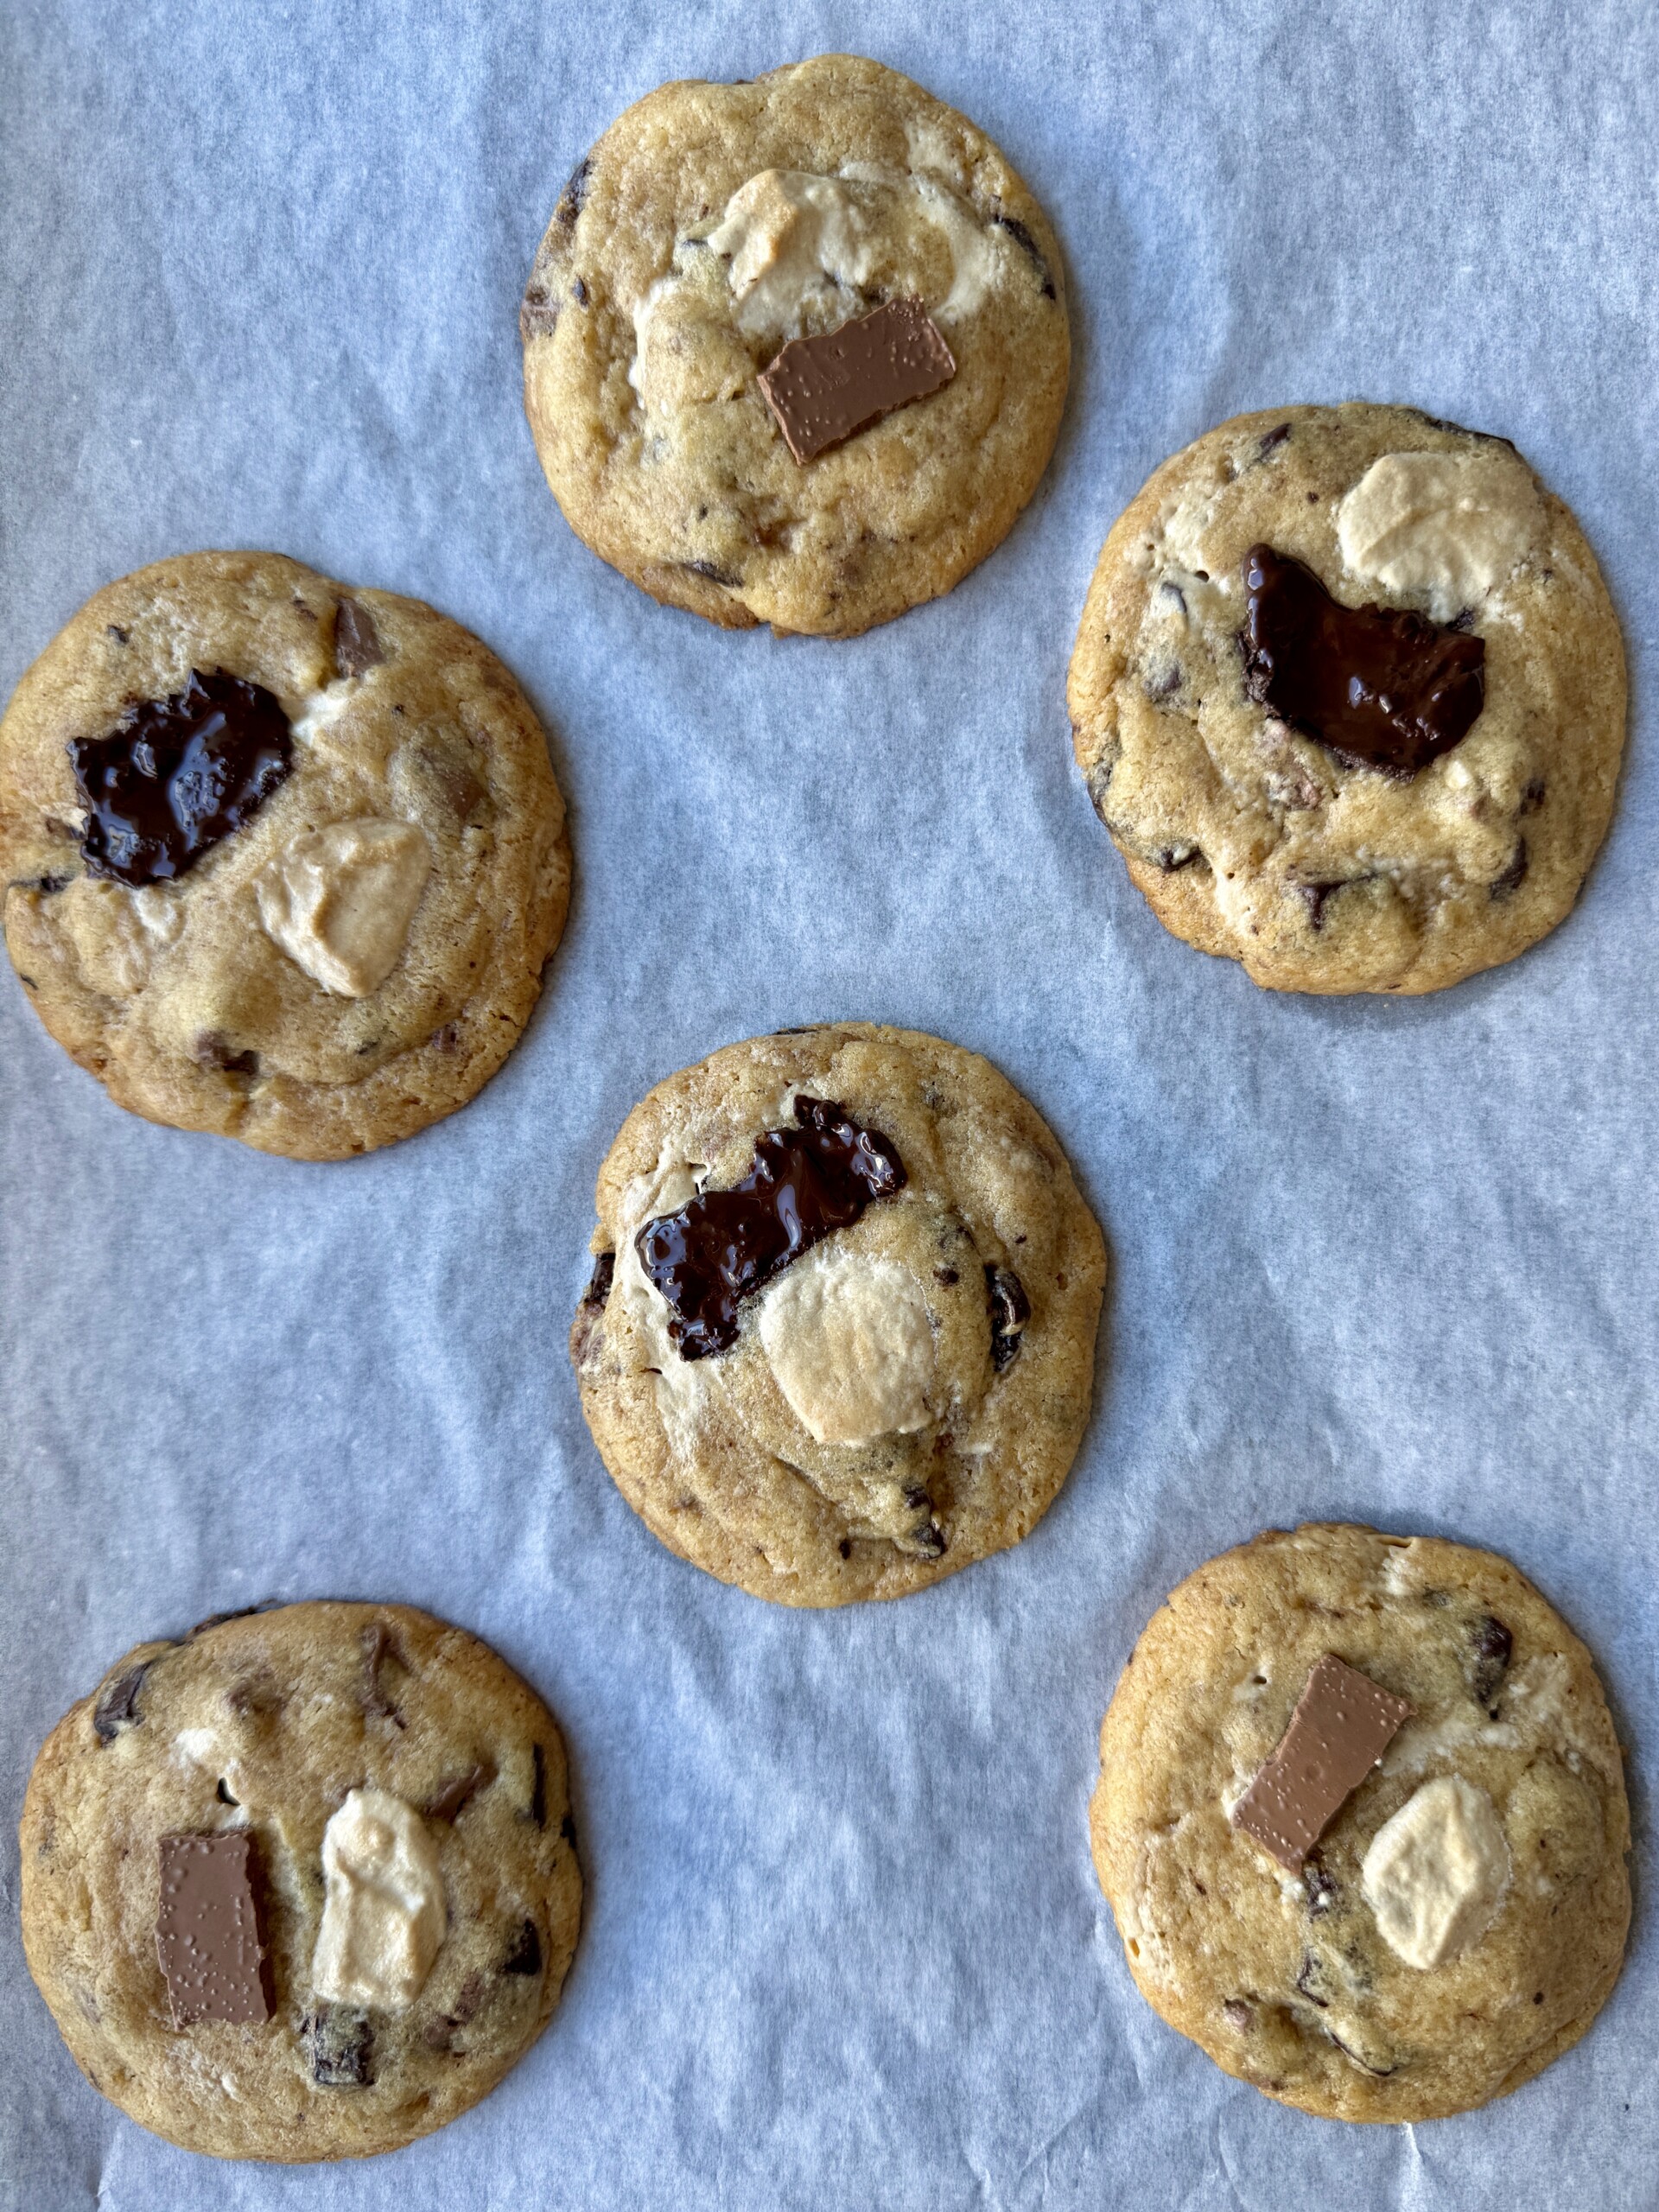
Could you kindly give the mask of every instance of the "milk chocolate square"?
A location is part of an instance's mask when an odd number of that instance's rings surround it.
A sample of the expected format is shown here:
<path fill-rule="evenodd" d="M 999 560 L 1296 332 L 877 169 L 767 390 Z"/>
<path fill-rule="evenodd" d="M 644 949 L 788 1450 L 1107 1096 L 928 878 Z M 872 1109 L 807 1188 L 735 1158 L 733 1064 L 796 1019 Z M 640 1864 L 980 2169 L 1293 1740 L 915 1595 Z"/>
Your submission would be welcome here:
<path fill-rule="evenodd" d="M 260 1871 L 255 1840 L 249 1830 L 241 1829 L 207 1834 L 170 1834 L 159 1839 L 160 1892 L 156 1932 L 157 1954 L 168 1986 L 175 2026 L 184 2029 L 205 2019 L 247 2024 L 268 2020 L 274 2010 L 274 1995 L 261 1910 Z"/>
<path fill-rule="evenodd" d="M 935 392 L 956 374 L 956 364 L 945 341 L 919 299 L 896 300 L 828 334 L 789 341 L 760 377 L 760 389 L 797 462 L 803 465 L 891 410 Z"/>
<path fill-rule="evenodd" d="M 1366 1675 L 1328 1652 L 1319 1660 L 1307 1680 L 1285 1733 L 1232 1812 L 1232 1823 L 1260 1843 L 1287 1870 L 1296 1872 L 1349 1796 L 1370 1770 L 1413 1709 L 1408 1701 L 1383 1690 Z"/>

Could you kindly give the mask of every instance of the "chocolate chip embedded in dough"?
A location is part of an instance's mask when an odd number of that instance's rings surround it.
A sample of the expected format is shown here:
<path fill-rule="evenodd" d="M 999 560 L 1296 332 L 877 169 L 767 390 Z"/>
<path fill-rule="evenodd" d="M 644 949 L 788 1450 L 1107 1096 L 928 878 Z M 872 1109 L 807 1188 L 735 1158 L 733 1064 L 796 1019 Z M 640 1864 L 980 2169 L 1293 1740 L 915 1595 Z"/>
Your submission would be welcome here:
<path fill-rule="evenodd" d="M 346 2006 L 321 2004 L 302 2021 L 302 2032 L 309 2050 L 312 2080 L 321 2087 L 371 2087 L 375 2080 L 374 2035 L 372 2023 L 365 2013 Z"/>
<path fill-rule="evenodd" d="M 1489 1711 L 1489 1717 L 1497 1718 L 1497 1700 L 1510 1662 L 1513 1646 L 1512 1632 L 1497 1617 L 1486 1616 L 1476 1623 L 1471 1635 L 1474 1652 L 1471 1688 L 1477 1703 Z"/>
<path fill-rule="evenodd" d="M 1248 2033 L 1255 2024 L 1255 2012 L 1251 2005 L 1241 1999 L 1233 1998 L 1223 2000 L 1222 2012 L 1229 2024 L 1237 2032 Z"/>
<path fill-rule="evenodd" d="M 1310 1916 L 1324 1916 L 1335 1908 L 1340 1897 L 1339 1885 L 1322 1865 L 1311 1859 L 1303 1866 L 1302 1875 L 1307 1901 L 1306 1909 Z"/>
<path fill-rule="evenodd" d="M 137 1694 L 153 1662 L 148 1660 L 126 1671 L 101 1692 L 93 1708 L 92 1726 L 100 1741 L 111 1743 L 124 1728 L 140 1724 L 143 1717 L 137 1708 Z"/>
<path fill-rule="evenodd" d="M 680 563 L 678 566 L 724 588 L 737 588 L 743 579 L 735 573 L 706 560 L 691 560 Z"/>
<path fill-rule="evenodd" d="M 1057 292 L 1046 260 L 1030 230 L 1019 219 L 1007 217 L 999 212 L 992 216 L 992 226 L 1007 232 L 1030 258 L 1039 278 L 1041 296 L 1051 300 L 1056 299 Z"/>
<path fill-rule="evenodd" d="M 359 677 L 369 670 L 385 662 L 386 656 L 369 609 L 350 597 L 341 597 L 337 606 L 334 639 L 334 659 L 340 677 Z"/>
<path fill-rule="evenodd" d="M 260 1065 L 258 1054 L 251 1050 L 237 1051 L 223 1031 L 199 1032 L 192 1042 L 192 1056 L 199 1066 L 216 1072 L 255 1077 L 258 1074 Z"/>
<path fill-rule="evenodd" d="M 181 2029 L 206 2020 L 251 2024 L 270 2018 L 275 1998 L 261 1913 L 260 1869 L 254 1835 L 245 1828 L 212 1833 L 163 1834 L 158 1840 L 159 1889 L 156 1929 L 157 1956 L 168 1988 L 174 2024 Z"/>
<path fill-rule="evenodd" d="M 1334 600 L 1310 568 L 1259 543 L 1244 559 L 1247 621 L 1242 638 L 1246 694 L 1349 763 L 1408 778 L 1462 741 L 1484 706 L 1484 640 L 1434 625 L 1417 613 L 1368 604 L 1351 609 Z"/>
<path fill-rule="evenodd" d="M 563 229 L 573 229 L 586 201 L 591 175 L 592 153 L 585 156 L 572 172 L 561 193 L 555 209 L 555 219 Z"/>
<path fill-rule="evenodd" d="M 834 1230 L 856 1223 L 872 1202 L 897 1194 L 907 1179 L 898 1153 L 887 1138 L 857 1123 L 842 1105 L 801 1094 L 793 1102 L 798 1128 L 768 1130 L 755 1141 L 753 1166 L 734 1186 L 701 1193 L 676 1212 L 648 1221 L 634 1239 L 645 1271 L 670 1308 L 669 1333 L 682 1358 L 690 1361 L 721 1352 L 737 1340 L 740 1304 Z"/>
<path fill-rule="evenodd" d="M 1308 1853 L 1352 1792 L 1366 1777 L 1414 1708 L 1333 1654 L 1325 1653 L 1313 1669 L 1282 1738 L 1232 1810 L 1231 1823 L 1260 1844 L 1290 1872 L 1300 1872 Z"/>
<path fill-rule="evenodd" d="M 1020 1349 L 1022 1334 L 1031 1317 L 1030 1301 L 1018 1276 L 1011 1270 L 988 1265 L 985 1271 L 991 1324 L 990 1351 L 994 1369 L 1000 1376 L 1012 1365 Z"/>
<path fill-rule="evenodd" d="M 1331 899 L 1345 887 L 1348 879 L 1294 882 L 1289 887 L 1303 902 L 1306 909 L 1311 927 L 1316 933 L 1323 930 L 1325 908 Z"/>
<path fill-rule="evenodd" d="M 219 843 L 245 824 L 286 779 L 292 766 L 292 742 L 286 715 L 270 690 L 220 670 L 209 677 L 194 670 L 183 689 L 165 699 L 140 702 L 110 735 L 71 741 L 67 748 L 87 820 L 79 849 L 90 872 L 137 887 L 181 878 Z"/>
<path fill-rule="evenodd" d="M 1518 888 L 1527 875 L 1529 860 L 1528 843 L 1525 836 L 1518 838 L 1510 859 L 1503 869 L 1489 884 L 1489 894 L 1491 899 L 1497 899 L 1508 896 Z"/>
<path fill-rule="evenodd" d="M 385 1692 L 381 1673 L 387 1662 L 398 1663 L 398 1656 L 390 1633 L 383 1624 L 377 1621 L 363 1629 L 360 1640 L 365 1666 L 365 1685 L 362 1698 L 365 1712 L 373 1717 L 391 1719 L 400 1730 L 406 1726 L 401 1713 Z"/>
<path fill-rule="evenodd" d="M 541 1973 L 543 1961 L 542 1948 L 538 1932 L 533 1921 L 526 1917 L 512 1937 L 502 1969 L 505 1974 L 521 1976 L 532 1976 Z"/>
<path fill-rule="evenodd" d="M 790 340 L 758 378 L 760 389 L 797 464 L 804 465 L 893 410 L 935 393 L 954 377 L 957 366 L 947 344 L 919 299 L 896 300 L 828 334 Z"/>
<path fill-rule="evenodd" d="M 576 1831 L 572 1815 L 568 1812 L 563 1816 L 560 1826 L 560 1834 L 563 1840 L 574 1849 L 576 1843 Z"/>
<path fill-rule="evenodd" d="M 487 1763 L 475 1763 L 469 1770 L 448 1778 L 422 1808 L 424 1818 L 453 1823 L 465 1806 L 495 1778 L 495 1768 Z"/>
<path fill-rule="evenodd" d="M 546 1790 L 546 1759 L 543 1746 L 539 1743 L 532 1745 L 533 1779 L 532 1792 L 526 1816 L 538 1828 L 545 1827 L 547 1810 Z"/>
<path fill-rule="evenodd" d="M 592 1274 L 581 1302 L 588 1307 L 602 1307 L 608 1300 L 614 1278 L 615 1255 L 614 1251 L 604 1251 L 596 1255 Z"/>

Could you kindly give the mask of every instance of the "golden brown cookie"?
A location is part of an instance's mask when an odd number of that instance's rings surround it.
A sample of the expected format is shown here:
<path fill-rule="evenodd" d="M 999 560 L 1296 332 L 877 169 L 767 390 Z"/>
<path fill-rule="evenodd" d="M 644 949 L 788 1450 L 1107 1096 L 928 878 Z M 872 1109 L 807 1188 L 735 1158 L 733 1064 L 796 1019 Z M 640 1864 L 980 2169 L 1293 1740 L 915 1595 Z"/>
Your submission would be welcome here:
<path fill-rule="evenodd" d="M 582 1891 L 560 1733 L 543 1704 L 493 1651 L 469 1634 L 405 1606 L 314 1602 L 206 1623 L 185 1637 L 137 1645 L 60 1722 L 42 1747 L 27 1789 L 21 1831 L 23 1937 L 29 1967 L 76 2060 L 92 2084 L 141 2124 L 184 2147 L 220 2157 L 289 2162 L 360 2156 L 394 2148 L 448 2121 L 488 2093 L 539 2036 L 554 2011 L 577 1938 Z"/>
<path fill-rule="evenodd" d="M 26 672 L 0 725 L 0 872 L 8 950 L 31 1001 L 53 1035 L 130 1111 L 302 1159 L 344 1159 L 410 1135 L 467 1103 L 500 1065 L 527 1020 L 568 906 L 570 861 L 562 802 L 537 721 L 511 675 L 474 637 L 418 601 L 335 583 L 276 554 L 204 553 L 156 563 L 98 592 Z"/>
<path fill-rule="evenodd" d="M 1237 958 L 1258 985 L 1318 993 L 1432 991 L 1510 958 L 1553 929 L 1570 909 L 1609 823 L 1625 728 L 1625 657 L 1613 607 L 1578 524 L 1510 444 L 1405 409 L 1357 404 L 1268 410 L 1224 423 L 1160 466 L 1108 535 L 1084 610 L 1068 681 L 1075 750 L 1093 802 L 1153 909 L 1173 932 L 1205 950 Z"/>
<path fill-rule="evenodd" d="M 723 1580 L 782 1604 L 829 1605 L 914 1592 L 1028 1535 L 1056 1495 L 1077 1452 L 1089 1410 L 1106 1260 L 1100 1233 L 1052 1135 L 1030 1105 L 983 1058 L 919 1033 L 850 1022 L 799 1030 L 733 1045 L 658 1085 L 630 1115 L 599 1173 L 594 1273 L 570 1335 L 584 1412 L 606 1465 L 630 1504 L 673 1551 Z"/>
<path fill-rule="evenodd" d="M 1441 2118 L 1516 2089 L 1579 2039 L 1612 1990 L 1630 1921 L 1630 1821 L 1619 1750 L 1591 1656 L 1538 1592 L 1502 1557 L 1437 1539 L 1389 1537 L 1362 1527 L 1315 1524 L 1265 1535 L 1205 1564 L 1174 1591 L 1136 1643 L 1106 1715 L 1090 1824 L 1094 1859 L 1138 1986 L 1157 2012 L 1228 2071 L 1282 2101 L 1328 2118 L 1398 2122 Z M 1328 1736 L 1357 1728 L 1367 1700 L 1383 1717 L 1363 1745 L 1351 1790 Z"/>
<path fill-rule="evenodd" d="M 526 410 L 548 482 L 577 535 L 652 595 L 721 625 L 849 637 L 947 591 L 1005 536 L 1039 481 L 1058 432 L 1069 370 L 1069 334 L 1059 254 L 1044 213 L 995 146 L 969 121 L 903 77 L 868 59 L 830 54 L 739 85 L 685 81 L 662 86 L 622 114 L 575 170 L 536 257 L 521 315 Z M 823 335 L 915 300 L 935 326 L 914 399 L 798 462 L 759 381 L 789 341 Z M 848 366 L 832 364 L 817 389 L 847 391 Z M 954 372 L 936 389 L 942 355 Z"/>

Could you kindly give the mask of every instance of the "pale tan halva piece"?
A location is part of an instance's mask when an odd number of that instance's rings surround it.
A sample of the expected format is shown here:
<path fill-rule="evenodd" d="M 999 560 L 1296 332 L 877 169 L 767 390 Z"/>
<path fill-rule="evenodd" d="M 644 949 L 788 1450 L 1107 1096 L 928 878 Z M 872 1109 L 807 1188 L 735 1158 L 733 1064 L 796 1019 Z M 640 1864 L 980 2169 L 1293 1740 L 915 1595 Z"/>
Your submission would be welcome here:
<path fill-rule="evenodd" d="M 575 1947 L 582 1897 L 560 1733 L 546 1707 L 496 1654 L 473 1636 L 409 1607 L 314 1601 L 205 1624 L 185 1638 L 139 1644 L 53 1730 L 29 1777 L 20 1832 L 24 1945 L 30 1970 L 82 2072 L 133 2120 L 186 2148 L 219 2157 L 294 2162 L 363 2156 L 394 2148 L 448 2121 L 485 2095 L 525 2052 L 550 2019 Z M 274 1986 L 271 2017 L 249 2023 L 206 2017 L 176 2027 L 156 1949 L 160 1838 L 228 1833 L 251 1836 Z"/>
<path fill-rule="evenodd" d="M 308 1159 L 344 1159 L 410 1135 L 465 1104 L 501 1065 L 527 1020 L 568 908 L 570 863 L 563 809 L 539 724 L 515 681 L 476 638 L 418 601 L 336 583 L 277 554 L 204 553 L 160 563 L 105 588 L 83 607 L 25 674 L 0 725 L 0 869 L 7 947 L 27 994 L 48 1030 L 122 1106 L 158 1122 L 233 1136 L 259 1149 Z M 221 670 L 271 693 L 289 725 L 293 766 L 252 814 L 174 880 L 135 887 L 96 872 L 82 851 L 86 824 L 68 746 L 115 735 L 137 709 Z"/>
<path fill-rule="evenodd" d="M 869 60 L 829 54 L 743 84 L 675 82 L 650 93 L 614 122 L 569 179 L 537 255 L 521 311 L 526 410 L 545 475 L 569 524 L 590 547 L 653 596 L 722 625 L 849 637 L 946 591 L 1004 537 L 1038 483 L 1058 433 L 1069 372 L 1069 334 L 1059 253 L 1045 213 L 998 149 L 974 124 L 905 78 Z M 949 383 L 802 465 L 794 461 L 757 381 L 788 340 L 825 333 L 904 299 L 922 302 L 957 364 Z"/>
<path fill-rule="evenodd" d="M 1390 1537 L 1363 1527 L 1315 1524 L 1265 1535 L 1209 1562 L 1179 1586 L 1144 1631 L 1121 1676 L 1102 1731 L 1100 1776 L 1090 1813 L 1093 1857 L 1135 1981 L 1155 2011 L 1228 2071 L 1282 2101 L 1328 2118 L 1402 2123 L 1447 2116 L 1510 2093 L 1583 2036 L 1617 1980 L 1628 1932 L 1630 1821 L 1620 1752 L 1590 1654 L 1536 1590 L 1502 1557 L 1437 1539 Z M 1230 1815 L 1279 1742 L 1311 1671 L 1329 1652 L 1413 1708 L 1380 1759 L 1331 1818 L 1299 1874 L 1287 1872 Z"/>
<path fill-rule="evenodd" d="M 1554 927 L 1571 908 L 1610 821 L 1625 730 L 1626 677 L 1620 629 L 1594 559 L 1575 520 L 1510 444 L 1402 408 L 1357 404 L 1268 410 L 1226 422 L 1160 466 L 1112 529 L 1099 559 L 1077 633 L 1067 687 L 1076 756 L 1095 805 L 1154 912 L 1173 933 L 1205 951 L 1234 957 L 1264 987 L 1318 993 L 1432 991 L 1512 957 Z M 1257 543 L 1305 564 L 1342 606 L 1408 609 L 1484 641 L 1484 705 L 1462 740 L 1408 776 L 1346 760 L 1246 693 L 1244 557 Z"/>
<path fill-rule="evenodd" d="M 629 1116 L 598 1174 L 594 1275 L 569 1337 L 585 1414 L 606 1465 L 626 1500 L 672 1551 L 751 1593 L 790 1605 L 823 1606 L 912 1592 L 1028 1535 L 1059 1490 L 1078 1447 L 1089 1409 L 1106 1260 L 1101 1235 L 1052 1135 L 1032 1107 L 982 1058 L 918 1033 L 847 1022 L 734 1044 L 658 1086 Z M 801 1099 L 832 1102 L 893 1149 L 903 1166 L 904 1186 L 833 1230 L 741 1301 L 733 1342 L 709 1356 L 685 1358 L 672 1335 L 671 1306 L 644 1265 L 638 1241 L 645 1226 L 745 1177 L 763 1134 L 795 1127 Z"/>

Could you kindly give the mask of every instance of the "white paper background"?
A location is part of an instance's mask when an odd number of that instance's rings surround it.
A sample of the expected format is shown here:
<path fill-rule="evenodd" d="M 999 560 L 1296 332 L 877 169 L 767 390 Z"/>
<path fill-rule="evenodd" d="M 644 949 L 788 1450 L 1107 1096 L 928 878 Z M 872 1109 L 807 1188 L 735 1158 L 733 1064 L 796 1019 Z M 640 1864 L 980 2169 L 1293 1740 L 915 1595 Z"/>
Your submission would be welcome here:
<path fill-rule="evenodd" d="M 129 1643 L 255 1599 L 340 1593 L 410 1599 L 481 1631 L 551 1700 L 569 1738 L 588 1900 L 581 1949 L 552 2030 L 483 2107 L 397 2158 L 327 2171 L 215 2167 L 143 2135 L 83 2085 L 24 1974 L 5 1847 L 0 2202 L 10 2208 L 697 2206 L 1641 2207 L 1659 2202 L 1646 1757 L 1658 1736 L 1655 1473 L 1651 711 L 1659 31 L 1626 5 L 988 3 L 378 6 L 6 0 L 0 33 L 0 688 L 108 577 L 199 545 L 278 547 L 335 575 L 429 598 L 500 652 L 542 710 L 574 818 L 576 899 L 538 1015 L 502 1076 L 458 1119 L 353 1166 L 301 1166 L 126 1118 L 42 1034 L 9 971 L 0 977 L 4 1518 L 0 1779 L 9 1827 L 38 1740 Z M 1105 527 L 1162 455 L 1235 410 L 1360 394 L 1507 433 L 1581 515 L 1627 626 L 1637 705 L 1618 823 L 1579 913 L 1537 952 L 1427 1003 L 1276 1000 L 1165 936 L 1129 887 L 1070 764 L 1063 682 L 1078 607 Z M 1274 2107 L 1166 2031 L 1135 1995 L 1088 1861 L 1084 1819 L 1098 1720 L 1132 1637 L 1173 1580 L 1221 1547 L 1302 1516 L 1356 1517 L 1497 1546 L 1541 1581 L 1595 1649 L 1636 1764 L 1637 1918 L 1624 1979 L 1589 2041 L 1510 2102 L 1418 2131 L 1344 2129 Z M 736 76 L 838 47 L 874 53 L 976 117 L 1028 177 L 1065 243 L 1077 347 L 1071 406 L 1049 477 L 1013 538 L 949 599 L 850 645 L 729 636 L 652 606 L 573 539 L 544 490 L 519 407 L 516 305 L 537 240 L 574 161 L 623 105 L 674 75 Z M 1096 1420 L 1061 1500 L 1021 1549 L 899 1605 L 812 1617 L 767 1608 L 670 1559 L 621 1503 L 588 1440 L 563 1350 L 601 1155 L 629 1105 L 659 1077 L 738 1036 L 846 1014 L 930 1028 L 988 1053 L 1048 1116 L 1106 1226 L 1115 1257 Z"/>

